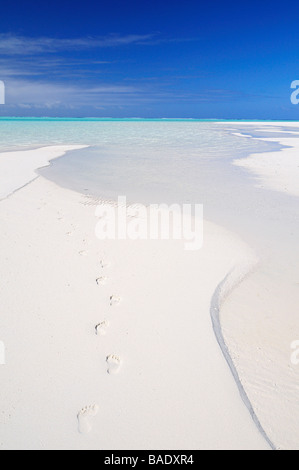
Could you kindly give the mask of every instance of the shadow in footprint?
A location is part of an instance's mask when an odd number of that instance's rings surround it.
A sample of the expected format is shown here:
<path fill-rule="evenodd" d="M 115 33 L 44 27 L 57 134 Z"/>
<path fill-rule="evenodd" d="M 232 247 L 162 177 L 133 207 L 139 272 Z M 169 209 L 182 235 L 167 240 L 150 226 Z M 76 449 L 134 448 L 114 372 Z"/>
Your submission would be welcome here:
<path fill-rule="evenodd" d="M 95 329 L 96 335 L 101 336 L 102 336 L 106 335 L 107 331 L 108 326 L 109 328 L 109 323 L 106 319 L 95 326 Z"/>
<path fill-rule="evenodd" d="M 112 354 L 112 355 L 107 356 L 106 361 L 108 366 L 107 373 L 111 375 L 114 375 L 118 373 L 121 367 L 122 363 L 122 361 L 120 357 L 116 355 Z"/>
<path fill-rule="evenodd" d="M 108 277 L 104 276 L 102 276 L 96 279 L 97 286 L 98 285 L 105 285 L 107 283 L 108 279 Z"/>
<path fill-rule="evenodd" d="M 121 298 L 117 296 L 113 295 L 111 295 L 110 298 L 110 306 L 119 305 L 121 301 Z"/>
<path fill-rule="evenodd" d="M 110 263 L 108 261 L 101 259 L 100 262 L 100 266 L 102 269 L 110 267 Z"/>

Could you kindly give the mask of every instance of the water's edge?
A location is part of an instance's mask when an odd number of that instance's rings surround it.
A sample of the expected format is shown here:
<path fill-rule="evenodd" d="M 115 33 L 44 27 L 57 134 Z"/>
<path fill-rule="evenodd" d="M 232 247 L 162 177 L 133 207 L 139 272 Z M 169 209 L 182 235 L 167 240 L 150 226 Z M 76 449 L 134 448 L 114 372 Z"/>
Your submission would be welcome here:
<path fill-rule="evenodd" d="M 214 332 L 223 355 L 230 369 L 239 391 L 240 395 L 252 418 L 257 428 L 273 451 L 277 448 L 268 436 L 255 412 L 253 407 L 245 390 L 240 379 L 239 374 L 231 356 L 223 335 L 220 317 L 221 306 L 225 300 L 241 283 L 252 271 L 254 267 L 251 262 L 250 266 L 246 265 L 234 269 L 229 273 L 226 276 L 217 287 L 212 298 L 210 308 L 210 313 Z"/>

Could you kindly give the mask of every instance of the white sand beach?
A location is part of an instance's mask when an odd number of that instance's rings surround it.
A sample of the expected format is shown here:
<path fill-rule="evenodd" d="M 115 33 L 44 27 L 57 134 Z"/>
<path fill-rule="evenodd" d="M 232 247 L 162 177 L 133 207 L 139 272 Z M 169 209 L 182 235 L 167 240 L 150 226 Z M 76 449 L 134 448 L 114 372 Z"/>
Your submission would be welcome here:
<path fill-rule="evenodd" d="M 277 282 L 276 296 L 272 296 L 274 278 L 255 269 L 260 264 L 254 251 L 236 235 L 205 220 L 203 248 L 197 251 L 185 251 L 183 240 L 136 241 L 130 240 L 98 240 L 95 235 L 96 220 L 95 211 L 98 204 L 109 204 L 60 187 L 36 174 L 34 170 L 76 146 L 57 146 L 28 151 L 25 170 L 19 179 L 18 166 L 25 152 L 16 152 L 12 160 L 9 153 L 0 155 L 0 168 L 7 169 L 4 177 L 9 183 L 1 188 L 2 199 L 0 203 L 1 234 L 0 287 L 0 339 L 6 348 L 6 365 L 0 365 L 0 449 L 250 449 L 297 448 L 299 410 L 296 401 L 298 371 L 289 361 L 289 345 L 298 330 L 294 301 L 299 287 Z M 257 155 L 240 163 L 260 175 L 264 184 L 295 194 L 293 172 L 299 144 L 295 138 L 287 141 L 295 148 L 272 153 L 276 169 L 286 156 L 282 175 L 266 162 L 256 164 Z M 281 315 L 281 308 L 287 308 L 289 315 L 288 322 Z M 287 294 L 289 299 L 288 307 L 282 301 Z"/>
<path fill-rule="evenodd" d="M 294 351 L 290 345 L 299 338 L 298 310 L 299 300 L 299 246 L 284 246 L 284 253 L 280 252 L 283 242 L 281 238 L 275 259 L 262 263 L 259 268 L 244 280 L 222 306 L 221 319 L 225 339 L 242 382 L 252 404 L 269 438 L 279 449 L 298 449 L 298 430 L 299 412 L 298 395 L 299 373 L 298 365 L 292 363 L 291 356 Z M 269 152 L 262 154 L 254 154 L 245 159 L 237 160 L 233 163 L 253 173 L 256 185 L 287 196 L 298 197 L 299 165 L 299 140 L 293 128 L 298 129 L 298 123 L 281 123 L 274 124 L 268 123 L 258 123 L 260 129 L 287 135 L 285 136 L 257 139 L 280 143 L 284 148 L 278 152 Z M 285 253 L 289 256 L 284 260 Z M 294 134 L 292 139 L 288 134 Z M 238 310 L 238 315 L 233 314 Z M 278 130 L 282 126 L 284 130 Z"/>
<path fill-rule="evenodd" d="M 269 448 L 268 444 L 257 429 L 240 397 L 238 389 L 216 340 L 210 316 L 211 300 L 219 284 L 236 267 L 251 265 L 254 258 L 249 248 L 231 234 L 209 223 L 204 228 L 204 248 L 194 253 L 184 250 L 182 241 L 99 241 L 95 236 L 95 202 L 76 193 L 62 189 L 41 177 L 0 203 L 1 227 L 0 243 L 3 248 L 1 259 L 1 339 L 6 347 L 6 365 L 1 367 L 1 448 L 42 449 L 57 448 L 88 449 L 158 449 Z M 44 155 L 48 158 L 48 149 L 44 149 Z M 111 302 L 111 296 L 121 302 Z M 98 335 L 94 327 L 100 324 Z"/>
<path fill-rule="evenodd" d="M 299 197 L 299 148 L 298 139 L 290 138 L 274 138 L 269 138 L 255 139 L 272 142 L 276 142 L 289 148 L 283 149 L 283 156 L 278 152 L 269 152 L 262 155 L 260 154 L 251 154 L 247 159 L 235 160 L 234 164 L 245 168 L 257 176 L 260 186 L 264 186 L 270 189 Z"/>

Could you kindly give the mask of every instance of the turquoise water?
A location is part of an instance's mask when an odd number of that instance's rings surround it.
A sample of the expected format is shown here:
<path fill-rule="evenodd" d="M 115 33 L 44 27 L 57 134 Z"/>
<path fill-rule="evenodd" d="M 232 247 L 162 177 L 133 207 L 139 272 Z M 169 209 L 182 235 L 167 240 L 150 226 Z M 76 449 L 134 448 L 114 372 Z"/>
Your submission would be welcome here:
<path fill-rule="evenodd" d="M 157 132 L 157 127 L 152 128 L 151 124 L 161 126 L 160 134 L 169 124 L 182 124 L 190 135 L 189 127 L 196 129 L 199 124 L 213 126 L 218 122 L 227 123 L 229 126 L 230 121 L 196 120 L 192 119 L 188 120 L 184 119 L 138 119 L 86 118 L 82 119 L 74 118 L 14 118 L 0 117 L 0 135 L 1 149 L 15 149 L 41 145 L 68 143 L 76 144 L 77 143 L 89 144 L 91 145 L 106 142 L 110 143 L 113 139 L 113 133 L 116 133 L 116 139 L 122 134 L 127 133 L 127 140 L 130 139 L 130 133 L 132 129 L 134 135 L 138 138 L 139 130 L 136 134 L 136 129 L 135 125 L 140 124 L 140 130 L 148 128 L 152 138 L 156 138 L 152 134 L 151 129 Z M 148 141 L 147 135 L 139 134 Z M 175 127 L 172 138 L 175 139 Z"/>
<path fill-rule="evenodd" d="M 157 120 L 125 119 L 85 119 L 17 118 L 0 118 L 0 135 L 1 149 L 14 149 L 40 145 L 75 144 L 99 145 L 106 144 L 111 145 L 117 143 L 121 145 L 130 143 L 141 145 L 158 143 L 163 145 L 167 142 L 173 147 L 177 145 L 182 146 L 191 143 L 199 147 L 204 146 L 208 151 L 212 139 L 219 141 L 219 137 L 223 137 L 224 133 L 220 135 L 214 132 L 212 136 L 204 135 L 203 131 L 212 132 L 218 127 L 214 121 L 200 120 Z"/>
<path fill-rule="evenodd" d="M 42 175 L 64 187 L 78 191 L 88 196 L 115 199 L 120 195 L 126 195 L 128 202 L 157 203 L 203 203 L 205 218 L 236 232 L 250 244 L 258 248 L 260 252 L 277 250 L 280 238 L 290 246 L 296 244 L 299 232 L 298 209 L 298 202 L 296 198 L 265 189 L 256 187 L 256 178 L 244 169 L 233 165 L 232 160 L 245 157 L 252 153 L 273 151 L 282 149 L 279 144 L 248 139 L 233 135 L 234 131 L 261 137 L 271 136 L 271 132 L 261 131 L 253 126 L 238 126 L 230 123 L 175 121 L 98 121 L 87 121 L 40 122 L 34 123 L 37 129 L 36 140 L 42 135 L 46 143 L 61 143 L 86 144 L 91 147 L 83 150 L 70 152 L 64 157 L 54 161 L 50 167 L 39 171 Z M 273 134 L 276 138 L 280 134 Z M 277 207 L 281 208 L 278 214 Z"/>
<path fill-rule="evenodd" d="M 200 121 L 192 120 L 161 120 L 69 119 L 17 119 L 0 119 L 0 150 L 13 150 L 60 144 L 89 145 L 87 149 L 70 152 L 65 156 L 52 162 L 50 167 L 40 170 L 42 175 L 62 186 L 82 193 L 88 196 L 116 199 L 119 195 L 127 195 L 128 202 L 159 203 L 203 203 L 206 218 L 240 234 L 243 238 L 262 252 L 277 249 L 280 238 L 286 241 L 284 245 L 298 245 L 298 198 L 256 187 L 256 178 L 244 169 L 233 165 L 233 159 L 243 158 L 252 153 L 280 150 L 281 146 L 275 143 L 258 141 L 233 135 L 234 131 L 260 137 L 270 137 L 272 132 L 259 130 L 258 126 L 239 126 L 233 122 Z M 275 132 L 274 137 L 280 136 Z"/>
<path fill-rule="evenodd" d="M 5 121 L 73 121 L 90 121 L 129 122 L 137 121 L 140 122 L 153 122 L 151 121 L 161 122 L 165 121 L 167 122 L 171 122 L 175 121 L 180 122 L 235 122 L 239 120 L 233 119 L 211 119 L 179 118 L 137 118 L 114 118 L 104 117 L 106 118 L 94 117 L 75 118 L 65 117 L 1 117 L 0 115 L 0 120 Z M 282 121 L 272 120 L 249 120 L 243 119 L 238 122 L 271 122 L 275 123 Z M 294 120 L 284 120 L 283 122 L 299 122 Z"/>

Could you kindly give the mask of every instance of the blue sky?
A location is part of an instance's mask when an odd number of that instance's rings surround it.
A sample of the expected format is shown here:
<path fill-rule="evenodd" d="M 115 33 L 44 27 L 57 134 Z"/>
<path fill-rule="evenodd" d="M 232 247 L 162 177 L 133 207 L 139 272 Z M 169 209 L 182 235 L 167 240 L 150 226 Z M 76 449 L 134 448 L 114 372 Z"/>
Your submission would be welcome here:
<path fill-rule="evenodd" d="M 6 104 L 0 106 L 0 114 L 4 116 L 127 117 L 283 119 L 299 119 L 299 107 L 291 104 L 291 82 L 299 79 L 299 35 L 298 4 L 292 0 L 286 3 L 265 0 L 245 2 L 235 1 L 217 1 L 211 2 L 196 0 L 150 1 L 114 0 L 74 2 L 67 0 L 44 2 L 28 0 L 1 3 L 0 20 L 0 79 L 6 84 Z"/>

